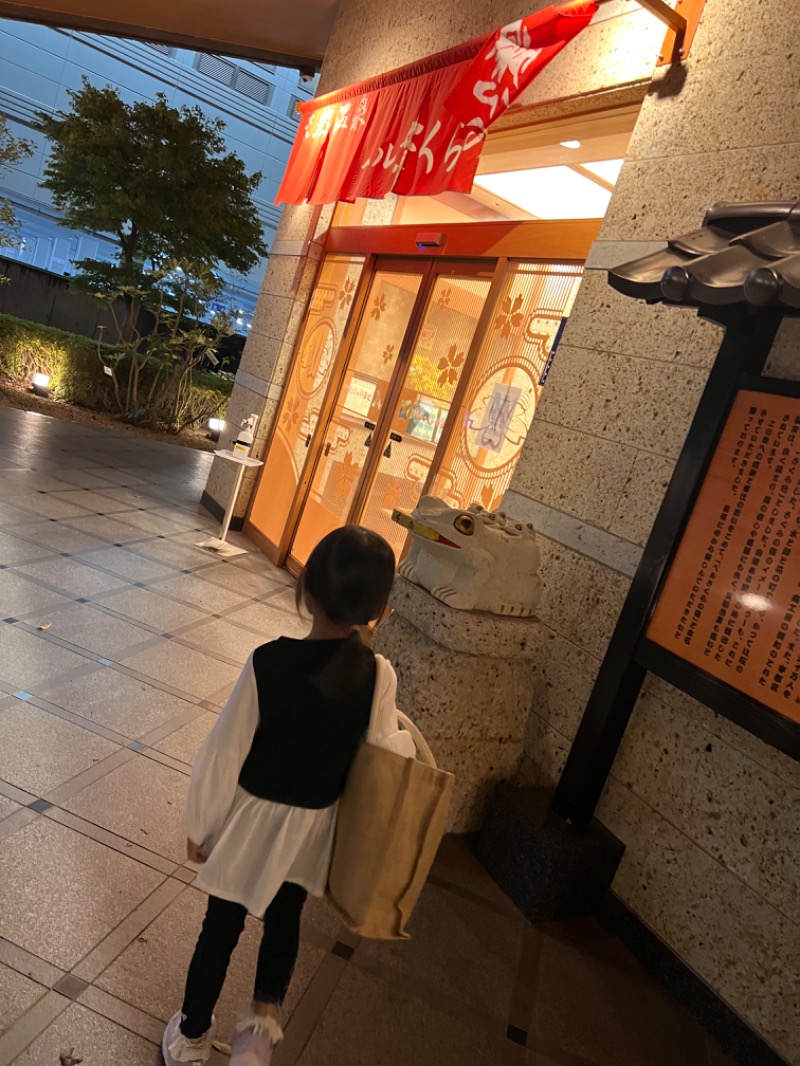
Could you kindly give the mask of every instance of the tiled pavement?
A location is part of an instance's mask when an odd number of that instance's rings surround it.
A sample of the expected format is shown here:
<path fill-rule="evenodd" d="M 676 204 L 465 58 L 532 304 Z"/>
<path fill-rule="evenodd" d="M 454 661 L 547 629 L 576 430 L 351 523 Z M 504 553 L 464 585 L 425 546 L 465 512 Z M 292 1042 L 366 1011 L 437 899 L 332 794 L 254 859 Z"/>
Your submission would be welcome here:
<path fill-rule="evenodd" d="M 204 905 L 184 856 L 179 816 L 191 762 L 252 646 L 282 633 L 300 634 L 288 578 L 255 552 L 223 564 L 193 546 L 217 526 L 198 506 L 210 459 L 209 455 L 56 421 L 40 415 L 0 410 L 0 1066 L 58 1066 L 59 1053 L 73 1048 L 87 1066 L 154 1066 L 163 1022 L 175 1008 Z M 311 901 L 304 922 L 302 950 L 288 1004 L 290 1022 L 274 1066 L 483 1066 L 723 1066 L 728 1061 L 690 1018 L 648 979 L 627 952 L 590 921 L 535 928 L 527 925 L 460 842 L 447 840 L 413 922 L 414 940 L 398 944 L 361 943 L 344 931 L 322 902 Z M 222 1037 L 249 993 L 257 926 L 251 920 L 218 1012 Z"/>

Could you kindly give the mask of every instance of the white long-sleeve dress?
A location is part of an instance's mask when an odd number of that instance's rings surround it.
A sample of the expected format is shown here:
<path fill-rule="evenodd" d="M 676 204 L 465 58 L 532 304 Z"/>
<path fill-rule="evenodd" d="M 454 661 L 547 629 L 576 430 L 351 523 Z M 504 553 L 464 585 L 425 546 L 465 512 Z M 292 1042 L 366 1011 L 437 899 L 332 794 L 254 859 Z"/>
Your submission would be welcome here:
<path fill-rule="evenodd" d="M 258 689 L 251 654 L 226 705 L 195 760 L 183 822 L 189 838 L 209 855 L 197 878 L 197 886 L 212 895 L 244 905 L 255 917 L 261 917 L 284 881 L 296 882 L 314 896 L 324 896 L 330 863 L 338 803 L 319 809 L 290 806 L 252 796 L 239 785 L 239 777 L 261 720 Z M 376 655 L 376 678 L 370 726 L 372 742 L 411 755 L 414 749 L 408 734 L 399 730 L 396 703 L 397 677 L 389 661 Z"/>

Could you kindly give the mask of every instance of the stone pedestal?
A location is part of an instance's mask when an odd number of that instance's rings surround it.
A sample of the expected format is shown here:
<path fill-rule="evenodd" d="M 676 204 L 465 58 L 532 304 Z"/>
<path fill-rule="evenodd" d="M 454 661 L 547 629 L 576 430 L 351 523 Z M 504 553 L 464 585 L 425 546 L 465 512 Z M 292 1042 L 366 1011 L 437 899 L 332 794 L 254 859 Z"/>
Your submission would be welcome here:
<path fill-rule="evenodd" d="M 497 784 L 512 777 L 521 756 L 531 697 L 531 661 L 543 652 L 544 629 L 536 619 L 521 619 L 453 609 L 433 598 L 427 591 L 398 576 L 391 602 L 394 612 L 376 633 L 375 650 L 390 659 L 398 674 L 398 704 L 422 730 L 442 768 L 456 773 L 456 783 L 448 831 L 460 833 L 476 830 L 481 823 L 488 797 Z"/>
<path fill-rule="evenodd" d="M 596 820 L 586 827 L 570 826 L 550 809 L 554 790 L 538 788 L 515 788 L 503 785 L 493 794 L 484 823 L 473 844 L 477 856 L 494 879 L 531 922 L 570 919 L 595 914 L 606 897 L 624 852 L 624 845 Z"/>

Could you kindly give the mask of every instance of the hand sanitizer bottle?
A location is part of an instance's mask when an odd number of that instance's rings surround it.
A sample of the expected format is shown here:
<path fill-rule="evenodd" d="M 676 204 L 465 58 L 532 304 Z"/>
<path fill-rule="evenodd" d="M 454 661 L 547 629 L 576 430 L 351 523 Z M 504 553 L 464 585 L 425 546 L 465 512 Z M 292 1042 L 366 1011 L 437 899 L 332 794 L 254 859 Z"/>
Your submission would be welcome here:
<path fill-rule="evenodd" d="M 254 429 L 258 415 L 252 415 L 241 423 L 241 427 L 236 440 L 232 448 L 233 454 L 239 457 L 248 457 L 254 441 Z"/>

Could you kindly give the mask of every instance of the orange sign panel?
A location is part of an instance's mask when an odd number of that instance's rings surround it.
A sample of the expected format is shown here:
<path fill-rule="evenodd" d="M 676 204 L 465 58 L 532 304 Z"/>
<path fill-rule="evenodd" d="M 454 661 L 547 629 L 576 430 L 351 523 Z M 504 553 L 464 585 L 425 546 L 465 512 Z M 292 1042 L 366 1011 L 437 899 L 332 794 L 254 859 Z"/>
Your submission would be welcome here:
<path fill-rule="evenodd" d="M 793 721 L 800 722 L 800 445 L 800 399 L 751 391 L 740 391 L 734 403 L 647 630 L 647 637 L 671 653 Z"/>

